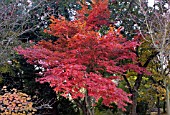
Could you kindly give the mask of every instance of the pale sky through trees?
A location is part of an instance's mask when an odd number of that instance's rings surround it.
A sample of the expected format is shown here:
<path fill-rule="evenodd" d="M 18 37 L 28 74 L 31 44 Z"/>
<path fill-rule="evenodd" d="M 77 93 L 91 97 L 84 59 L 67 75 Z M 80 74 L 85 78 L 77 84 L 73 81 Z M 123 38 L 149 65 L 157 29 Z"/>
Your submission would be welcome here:
<path fill-rule="evenodd" d="M 154 0 L 148 0 L 148 4 L 149 6 L 153 6 L 154 4 Z"/>

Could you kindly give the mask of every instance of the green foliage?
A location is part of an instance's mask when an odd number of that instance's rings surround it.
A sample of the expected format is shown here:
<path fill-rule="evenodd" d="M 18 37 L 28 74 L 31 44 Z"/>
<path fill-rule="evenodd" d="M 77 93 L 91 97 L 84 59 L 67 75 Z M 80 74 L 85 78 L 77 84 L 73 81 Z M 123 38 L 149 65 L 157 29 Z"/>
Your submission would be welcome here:
<path fill-rule="evenodd" d="M 1 75 L 0 78 L 0 85 L 3 81 L 3 79 Z"/>
<path fill-rule="evenodd" d="M 109 110 L 104 110 L 102 111 L 96 108 L 95 111 L 95 115 L 114 115 L 111 110 L 107 109 Z"/>
<path fill-rule="evenodd" d="M 10 72 L 10 66 L 8 64 L 4 64 L 6 65 L 0 67 L 0 73 L 5 73 Z"/>
<path fill-rule="evenodd" d="M 99 33 L 102 35 L 104 35 L 109 31 L 109 27 L 107 26 L 102 26 L 100 30 L 99 29 Z"/>

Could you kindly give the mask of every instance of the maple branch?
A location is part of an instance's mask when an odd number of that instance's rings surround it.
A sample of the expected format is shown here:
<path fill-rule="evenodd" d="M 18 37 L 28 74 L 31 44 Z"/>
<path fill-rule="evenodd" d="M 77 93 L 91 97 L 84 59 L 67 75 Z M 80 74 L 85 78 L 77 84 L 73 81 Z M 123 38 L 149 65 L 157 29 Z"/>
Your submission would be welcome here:
<path fill-rule="evenodd" d="M 124 74 L 123 77 L 125 81 L 126 82 L 130 93 L 132 93 L 132 88 L 126 76 Z"/>

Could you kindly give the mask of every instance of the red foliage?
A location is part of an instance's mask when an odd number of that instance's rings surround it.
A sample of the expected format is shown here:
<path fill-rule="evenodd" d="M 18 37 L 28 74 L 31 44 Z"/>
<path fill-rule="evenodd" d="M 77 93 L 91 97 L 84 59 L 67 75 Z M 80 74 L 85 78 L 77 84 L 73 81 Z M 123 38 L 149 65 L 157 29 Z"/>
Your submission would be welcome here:
<path fill-rule="evenodd" d="M 25 58 L 27 58 L 29 63 L 34 64 L 38 64 L 45 68 L 45 71 L 42 78 L 37 80 L 42 83 L 49 82 L 56 92 L 60 92 L 63 96 L 67 97 L 69 93 L 73 99 L 79 98 L 77 97 L 83 98 L 85 95 L 83 90 L 87 91 L 89 96 L 94 97 L 97 102 L 102 96 L 103 100 L 103 104 L 107 106 L 113 102 L 117 104 L 120 109 L 124 110 L 127 102 L 132 103 L 127 96 L 131 96 L 125 92 L 121 89 L 116 87 L 115 83 L 112 80 L 117 78 L 117 75 L 121 76 L 125 72 L 130 69 L 135 71 L 139 73 L 145 71 L 136 65 L 136 56 L 134 52 L 137 45 L 140 45 L 135 41 L 128 41 L 120 35 L 120 31 L 115 31 L 113 27 L 106 35 L 100 36 L 96 30 L 103 24 L 107 24 L 109 15 L 110 15 L 109 11 L 107 8 L 107 4 L 103 2 L 93 5 L 93 10 L 88 12 L 89 16 L 87 17 L 81 16 L 77 19 L 73 21 L 68 21 L 63 18 L 61 19 L 56 19 L 53 17 L 51 17 L 52 25 L 51 23 L 48 30 L 44 30 L 52 35 L 60 37 L 56 42 L 48 41 L 41 41 L 36 45 L 30 48 L 25 49 L 19 48 L 17 50 L 20 54 L 24 55 Z M 106 78 L 104 74 L 105 73 L 112 75 L 113 77 Z M 79 13 L 82 14 L 82 11 Z M 123 63 L 124 60 L 126 63 Z M 130 60 L 126 62 L 126 60 Z"/>
<path fill-rule="evenodd" d="M 94 0 L 92 5 L 93 9 L 94 10 L 89 10 L 87 6 L 85 6 L 78 12 L 78 16 L 79 20 L 83 21 L 85 20 L 87 24 L 87 26 L 91 28 L 92 29 L 98 29 L 103 25 L 108 25 L 108 21 L 110 17 L 110 12 L 108 8 L 108 0 L 98 0 L 98 2 L 94 2 L 96 1 Z M 88 17 L 86 16 L 87 14 L 88 16 Z"/>

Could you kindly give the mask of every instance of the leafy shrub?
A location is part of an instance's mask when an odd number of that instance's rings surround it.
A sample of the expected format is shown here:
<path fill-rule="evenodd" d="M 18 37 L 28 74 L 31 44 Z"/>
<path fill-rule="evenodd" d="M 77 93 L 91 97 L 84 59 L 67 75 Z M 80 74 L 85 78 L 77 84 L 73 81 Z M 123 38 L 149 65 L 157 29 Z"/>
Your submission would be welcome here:
<path fill-rule="evenodd" d="M 33 115 L 36 111 L 35 107 L 34 109 L 33 106 L 33 102 L 31 102 L 31 97 L 26 94 L 21 92 L 14 88 L 8 91 L 6 86 L 4 86 L 1 90 L 2 95 L 0 95 L 0 111 L 1 115 Z"/>

